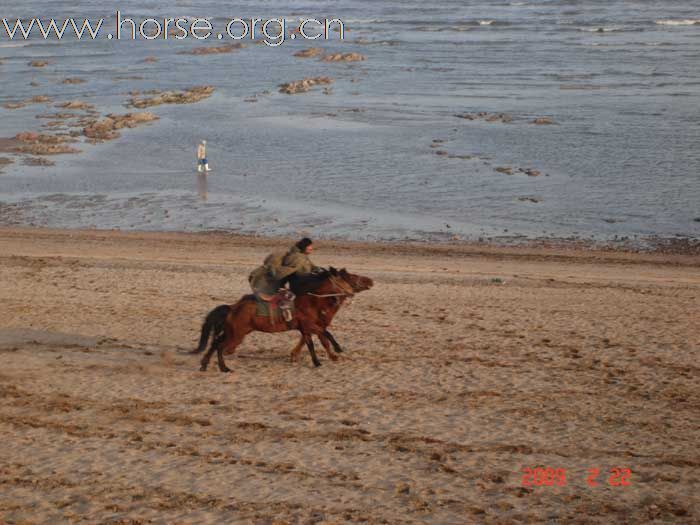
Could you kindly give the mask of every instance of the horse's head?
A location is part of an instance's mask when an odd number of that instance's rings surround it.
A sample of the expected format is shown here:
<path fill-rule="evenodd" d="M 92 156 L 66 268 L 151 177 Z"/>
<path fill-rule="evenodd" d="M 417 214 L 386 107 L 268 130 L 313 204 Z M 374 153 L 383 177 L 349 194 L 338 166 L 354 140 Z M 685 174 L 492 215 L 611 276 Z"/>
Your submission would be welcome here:
<path fill-rule="evenodd" d="M 316 292 L 324 288 L 328 288 L 327 293 L 336 292 L 339 285 L 342 292 L 352 295 L 370 289 L 373 285 L 372 279 L 359 275 L 353 274 L 344 269 L 339 270 L 333 267 L 329 268 L 319 270 L 314 273 L 300 276 L 293 275 L 289 280 L 290 286 L 293 292 L 297 295 L 313 291 Z"/>
<path fill-rule="evenodd" d="M 373 281 L 371 278 L 348 272 L 345 268 L 336 271 L 338 276 L 350 285 L 354 293 L 357 293 L 368 290 L 374 285 Z"/>

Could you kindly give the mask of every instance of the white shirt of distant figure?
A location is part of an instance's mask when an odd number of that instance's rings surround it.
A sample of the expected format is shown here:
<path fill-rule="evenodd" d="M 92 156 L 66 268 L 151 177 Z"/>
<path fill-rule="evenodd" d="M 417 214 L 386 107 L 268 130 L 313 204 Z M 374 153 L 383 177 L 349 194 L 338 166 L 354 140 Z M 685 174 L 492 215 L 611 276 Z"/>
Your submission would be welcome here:
<path fill-rule="evenodd" d="M 206 151 L 206 140 L 202 140 L 199 144 L 197 148 L 197 170 L 200 174 L 204 171 L 208 172 L 211 171 L 208 163 Z"/>

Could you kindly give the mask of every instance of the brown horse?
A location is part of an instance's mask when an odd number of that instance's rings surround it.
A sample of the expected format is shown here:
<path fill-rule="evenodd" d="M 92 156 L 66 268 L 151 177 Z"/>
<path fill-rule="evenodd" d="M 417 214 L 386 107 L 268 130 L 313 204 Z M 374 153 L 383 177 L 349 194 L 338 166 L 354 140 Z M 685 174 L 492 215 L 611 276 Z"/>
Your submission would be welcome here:
<path fill-rule="evenodd" d="M 273 333 L 296 329 L 301 332 L 301 339 L 292 352 L 292 360 L 297 360 L 302 346 L 306 343 L 315 366 L 320 366 L 312 339 L 313 334 L 319 337 L 330 358 L 337 359 L 330 349 L 330 344 L 336 352 L 343 351 L 327 329 L 342 304 L 357 293 L 373 287 L 373 281 L 369 278 L 349 273 L 345 269 L 337 270 L 331 268 L 315 274 L 303 276 L 292 276 L 289 281 L 291 289 L 296 294 L 294 316 L 289 326 L 283 319 L 272 320 L 269 316 L 258 316 L 255 295 L 245 295 L 236 304 L 229 306 L 219 306 L 208 315 L 202 328 L 199 348 L 193 352 L 202 352 L 206 346 L 210 330 L 214 330 L 213 342 L 201 362 L 201 370 L 205 371 L 214 351 L 216 351 L 220 372 L 230 372 L 224 361 L 223 354 L 233 354 L 246 335 L 254 331 Z M 224 320 L 221 324 L 215 322 L 217 317 Z"/>

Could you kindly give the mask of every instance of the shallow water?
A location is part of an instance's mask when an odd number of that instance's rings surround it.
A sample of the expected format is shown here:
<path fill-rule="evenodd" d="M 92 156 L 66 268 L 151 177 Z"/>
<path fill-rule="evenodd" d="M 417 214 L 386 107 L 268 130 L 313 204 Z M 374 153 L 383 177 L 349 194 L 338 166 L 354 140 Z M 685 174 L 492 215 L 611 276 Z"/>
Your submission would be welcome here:
<path fill-rule="evenodd" d="M 517 2 L 441 1 L 438 6 L 415 1 L 342 1 L 240 2 L 235 8 L 224 2 L 119 2 L 125 17 L 206 16 L 219 20 L 235 16 L 340 17 L 346 22 L 346 41 L 320 43 L 328 52 L 355 51 L 368 56 L 361 64 L 330 64 L 292 57 L 293 52 L 319 44 L 292 40 L 277 48 L 254 44 L 232 54 L 201 56 L 178 55 L 179 51 L 203 44 L 195 41 L 117 41 L 45 43 L 35 38 L 24 46 L 0 36 L 0 104 L 49 93 L 58 101 L 78 99 L 93 103 L 103 113 L 125 111 L 128 90 L 179 89 L 208 83 L 217 89 L 212 98 L 193 105 L 153 107 L 160 120 L 152 125 L 123 132 L 120 139 L 100 145 L 79 145 L 84 153 L 59 157 L 55 168 L 26 167 L 19 161 L 0 174 L 0 197 L 12 213 L 0 213 L 4 222 L 58 226 L 88 226 L 167 230 L 231 230 L 247 233 L 273 234 L 306 232 L 319 237 L 436 240 L 497 236 L 613 238 L 617 236 L 700 236 L 700 111 L 700 23 L 700 2 L 521 1 Z M 103 1 L 47 3 L 29 0 L 1 17 L 105 17 L 111 25 L 116 6 Z M 0 138 L 40 127 L 35 114 L 48 112 L 44 104 L 16 110 L 0 109 Z M 279 83 L 316 75 L 334 77 L 331 95 L 318 90 L 293 96 L 277 93 Z M 193 172 L 195 145 L 206 137 L 214 171 L 204 180 Z M 455 114 L 483 112 L 512 115 L 510 123 L 460 119 Z M 27 68 L 30 59 L 51 59 L 46 69 Z M 58 83 L 65 77 L 82 77 L 89 81 L 75 86 Z M 516 168 L 536 168 L 542 175 L 528 178 Z M 536 117 L 550 117 L 557 125 L 533 125 Z M 494 171 L 502 166 L 515 168 L 514 176 Z M 146 56 L 158 56 L 158 63 L 142 63 Z M 446 141 L 431 149 L 433 139 Z M 244 102 L 257 93 L 257 103 Z"/>

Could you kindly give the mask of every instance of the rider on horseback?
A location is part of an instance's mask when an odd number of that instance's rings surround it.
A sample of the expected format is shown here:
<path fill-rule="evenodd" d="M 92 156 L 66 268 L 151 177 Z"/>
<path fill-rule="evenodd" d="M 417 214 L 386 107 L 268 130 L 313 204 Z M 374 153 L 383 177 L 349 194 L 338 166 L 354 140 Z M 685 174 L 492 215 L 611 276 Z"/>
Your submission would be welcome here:
<path fill-rule="evenodd" d="M 292 274 L 301 275 L 309 274 L 321 269 L 312 263 L 309 256 L 313 250 L 313 242 L 308 238 L 303 238 L 290 248 L 285 254 L 273 253 L 267 256 L 262 266 L 255 269 L 249 276 L 249 282 L 256 296 L 263 300 L 269 301 L 271 297 L 279 293 L 284 297 L 278 302 L 284 318 L 288 324 L 292 319 L 292 307 L 295 296 L 292 292 L 284 287 L 284 283 Z"/>

